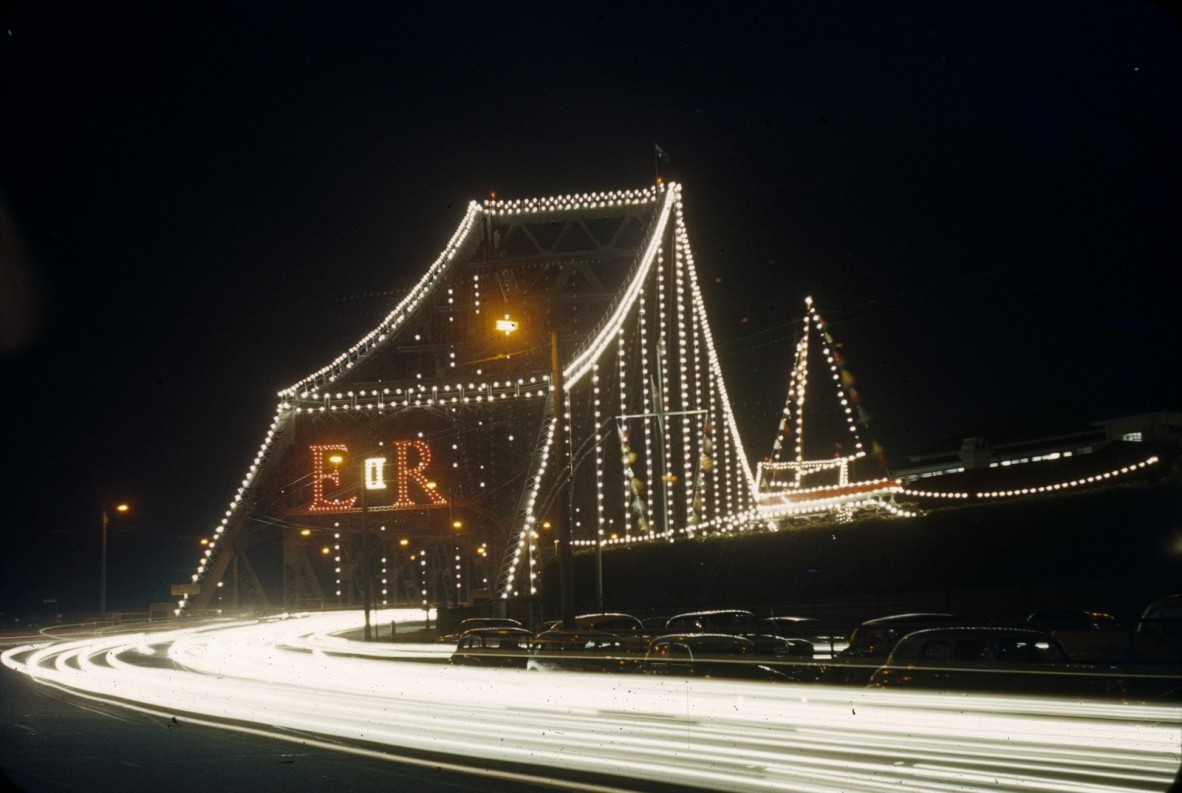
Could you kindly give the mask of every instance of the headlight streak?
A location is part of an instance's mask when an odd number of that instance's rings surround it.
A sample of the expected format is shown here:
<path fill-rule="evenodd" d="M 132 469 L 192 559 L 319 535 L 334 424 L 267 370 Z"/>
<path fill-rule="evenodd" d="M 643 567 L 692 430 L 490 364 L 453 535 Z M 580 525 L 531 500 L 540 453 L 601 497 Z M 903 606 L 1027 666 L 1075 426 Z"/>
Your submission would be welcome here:
<path fill-rule="evenodd" d="M 501 762 L 578 772 L 720 790 L 867 791 L 1063 790 L 1081 792 L 1162 790 L 1172 782 L 1182 745 L 1182 707 L 1064 699 L 937 694 L 625 674 L 551 673 L 460 667 L 420 660 L 450 654 L 450 645 L 399 645 L 387 642 L 350 642 L 334 633 L 358 628 L 358 613 L 327 612 L 259 622 L 224 623 L 149 633 L 114 635 L 13 648 L 2 654 L 5 665 L 43 682 L 79 693 L 178 716 L 270 725 L 271 729 L 388 746 L 404 752 L 456 755 L 459 767 Z M 379 612 L 379 620 L 410 621 L 423 615 L 417 610 Z M 390 660 L 415 654 L 421 662 Z M 181 668 L 161 665 L 166 657 Z"/>

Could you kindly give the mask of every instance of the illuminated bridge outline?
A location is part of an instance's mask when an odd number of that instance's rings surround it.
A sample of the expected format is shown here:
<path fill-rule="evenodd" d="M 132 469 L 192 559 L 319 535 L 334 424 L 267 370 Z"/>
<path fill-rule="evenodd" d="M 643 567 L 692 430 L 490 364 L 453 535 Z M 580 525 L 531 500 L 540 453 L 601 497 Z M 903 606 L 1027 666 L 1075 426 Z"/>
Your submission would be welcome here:
<path fill-rule="evenodd" d="M 258 514 L 288 491 L 264 481 L 292 455 L 296 425 L 313 417 L 393 416 L 413 410 L 443 412 L 532 403 L 532 437 L 512 509 L 485 507 L 483 516 L 512 513 L 511 525 L 501 530 L 496 592 L 502 599 L 533 592 L 548 548 L 538 532 L 558 493 L 551 375 L 541 361 L 538 326 L 547 325 L 569 344 L 562 362 L 567 448 L 575 545 L 671 541 L 681 537 L 750 530 L 763 526 L 755 499 L 755 479 L 743 453 L 696 276 L 679 184 L 658 184 L 646 189 L 534 199 L 473 201 L 444 250 L 409 293 L 369 332 L 334 360 L 279 393 L 279 405 L 258 452 L 205 548 L 177 610 L 208 608 L 224 577 L 241 562 L 258 600 L 267 601 L 246 553 L 276 519 Z M 533 343 L 493 352 L 470 344 L 474 316 L 490 324 L 505 314 L 520 317 L 511 299 L 524 296 L 534 303 L 524 311 L 523 327 L 534 332 Z M 308 585 L 307 566 L 284 538 L 285 606 L 300 607 L 292 591 Z M 388 365 L 399 356 L 431 356 L 432 377 Z M 449 311 L 452 327 L 466 327 L 468 337 L 449 337 L 435 324 L 425 342 L 418 330 Z M 338 573 L 347 566 L 348 540 L 335 533 Z M 447 544 L 436 544 L 432 559 L 442 560 Z M 283 483 L 295 491 L 298 478 L 289 474 Z M 466 458 L 453 439 L 454 459 Z M 466 503 L 478 512 L 477 498 Z"/>

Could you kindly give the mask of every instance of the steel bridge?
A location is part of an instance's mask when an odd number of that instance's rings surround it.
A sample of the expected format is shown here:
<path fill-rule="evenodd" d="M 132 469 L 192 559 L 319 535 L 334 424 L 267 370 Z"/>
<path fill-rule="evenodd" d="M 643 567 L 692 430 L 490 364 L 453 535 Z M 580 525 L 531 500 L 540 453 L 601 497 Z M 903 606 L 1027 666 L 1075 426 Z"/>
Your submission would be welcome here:
<path fill-rule="evenodd" d="M 232 603 L 298 609 L 356 604 L 443 603 L 526 596 L 535 593 L 541 564 L 556 551 L 553 526 L 566 520 L 574 547 L 604 547 L 747 530 L 760 525 L 755 483 L 729 403 L 696 273 L 678 184 L 658 184 L 645 189 L 518 200 L 473 201 L 440 256 L 377 326 L 333 360 L 281 392 L 273 421 L 187 584 L 177 587 L 179 610 L 204 610 Z"/>

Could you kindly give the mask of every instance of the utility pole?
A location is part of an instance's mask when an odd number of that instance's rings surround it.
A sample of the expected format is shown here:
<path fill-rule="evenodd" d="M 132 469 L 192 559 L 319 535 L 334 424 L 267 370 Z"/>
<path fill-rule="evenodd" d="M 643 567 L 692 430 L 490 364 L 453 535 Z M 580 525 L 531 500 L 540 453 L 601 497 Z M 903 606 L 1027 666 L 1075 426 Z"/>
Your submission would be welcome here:
<path fill-rule="evenodd" d="M 557 503 L 560 507 L 553 512 L 559 544 L 559 566 L 561 613 L 563 629 L 570 630 L 575 629 L 573 595 L 573 561 L 571 543 L 571 531 L 569 517 L 565 512 L 570 506 L 570 474 L 566 453 L 565 412 L 565 397 L 559 349 L 559 333 L 555 328 L 551 332 L 552 379 L 554 388 L 555 442 L 555 468 L 559 489 Z"/>
<path fill-rule="evenodd" d="M 101 515 L 101 564 L 100 587 L 100 618 L 105 619 L 107 610 L 106 605 L 107 583 L 107 553 L 109 522 L 109 515 L 106 505 L 104 504 Z"/>
<path fill-rule="evenodd" d="M 364 641 L 371 641 L 372 637 L 371 618 L 372 603 L 371 594 L 371 555 L 369 539 L 368 524 L 367 491 L 368 487 L 367 474 L 363 466 L 361 485 L 361 552 L 360 556 L 362 579 L 364 619 Z"/>
<path fill-rule="evenodd" d="M 100 617 L 105 619 L 107 611 L 107 572 L 108 538 L 110 518 L 108 508 L 108 504 L 103 502 L 101 516 L 101 560 L 100 583 Z M 118 503 L 113 506 L 115 511 L 121 513 L 127 513 L 131 507 L 126 503 Z"/>

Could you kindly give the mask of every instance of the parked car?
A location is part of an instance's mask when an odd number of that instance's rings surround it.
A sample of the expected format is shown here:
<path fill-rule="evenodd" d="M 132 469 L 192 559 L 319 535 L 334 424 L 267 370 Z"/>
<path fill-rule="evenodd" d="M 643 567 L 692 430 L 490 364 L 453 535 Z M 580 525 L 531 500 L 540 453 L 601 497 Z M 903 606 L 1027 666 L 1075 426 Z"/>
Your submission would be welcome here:
<path fill-rule="evenodd" d="M 480 628 L 525 628 L 520 621 L 511 618 L 489 617 L 473 617 L 462 619 L 457 625 L 455 631 L 439 637 L 439 641 L 449 643 L 458 641 L 463 634 L 470 630 Z"/>
<path fill-rule="evenodd" d="M 665 625 L 665 633 L 681 633 L 726 634 L 747 638 L 755 644 L 755 654 L 771 656 L 789 656 L 801 658 L 813 658 L 813 643 L 803 639 L 781 637 L 770 630 L 770 626 L 761 623 L 751 611 L 734 609 L 690 612 L 669 618 Z"/>
<path fill-rule="evenodd" d="M 790 679 L 771 665 L 761 662 L 753 642 L 743 637 L 729 634 L 693 633 L 666 635 L 653 639 L 645 656 L 641 668 L 645 674 L 667 674 L 692 677 L 765 680 L 778 681 Z"/>
<path fill-rule="evenodd" d="M 638 636 L 644 634 L 644 626 L 641 620 L 634 616 L 626 613 L 611 612 L 579 615 L 575 617 L 575 624 L 577 629 L 605 631 L 623 636 L 634 635 Z"/>
<path fill-rule="evenodd" d="M 524 628 L 504 627 L 505 628 L 484 627 L 467 630 L 458 640 L 456 649 L 450 657 L 450 663 L 460 665 L 518 668 L 525 669 L 527 664 L 528 646 L 533 634 Z"/>
<path fill-rule="evenodd" d="M 1106 673 L 1109 667 L 1071 663 L 1061 644 L 1047 632 L 1018 628 L 961 626 L 920 630 L 910 633 L 899 640 L 884 664 L 871 675 L 869 686 L 880 688 L 937 689 L 947 691 L 1006 693 L 1064 696 L 1123 696 L 1126 683 L 1122 675 Z"/>
<path fill-rule="evenodd" d="M 1119 628 L 1119 623 L 1113 615 L 1104 612 L 1081 609 L 1045 609 L 1031 613 L 1026 620 L 1026 628 L 1048 632 L 1059 630 L 1106 630 Z"/>
<path fill-rule="evenodd" d="M 623 637 L 634 637 L 639 640 L 649 632 L 646 628 L 645 623 L 630 614 L 614 612 L 578 615 L 574 617 L 574 630 L 599 630 L 614 633 Z M 562 630 L 562 620 L 550 620 L 544 623 L 542 631 Z M 656 633 L 663 633 L 664 619 L 662 618 L 660 624 L 661 629 Z"/>
<path fill-rule="evenodd" d="M 740 635 L 759 632 L 759 623 L 752 611 L 731 609 L 689 612 L 677 615 L 668 619 L 664 627 L 666 633 L 710 633 Z"/>
<path fill-rule="evenodd" d="M 884 616 L 864 621 L 851 632 L 846 648 L 836 653 L 832 661 L 821 671 L 820 678 L 822 682 L 834 684 L 864 686 L 883 659 L 887 658 L 899 640 L 909 633 L 919 630 L 958 624 L 960 620 L 957 616 L 945 613 L 916 612 Z"/>
<path fill-rule="evenodd" d="M 1129 650 L 1129 638 L 1115 617 L 1106 612 L 1083 609 L 1045 609 L 1031 613 L 1024 624 L 1027 628 L 1051 633 L 1060 643 L 1071 660 L 1116 663 L 1127 659 Z"/>
<path fill-rule="evenodd" d="M 1134 660 L 1139 663 L 1182 665 L 1182 594 L 1173 594 L 1157 600 L 1147 606 L 1137 623 L 1133 636 Z"/>
<path fill-rule="evenodd" d="M 553 629 L 537 635 L 530 642 L 526 668 L 535 671 L 567 671 L 622 672 L 637 671 L 643 657 L 643 646 L 629 639 L 607 631 L 585 630 L 577 629 L 572 631 Z"/>
<path fill-rule="evenodd" d="M 1182 594 L 1174 594 L 1154 601 L 1145 608 L 1132 634 L 1132 643 L 1130 673 L 1130 693 L 1132 698 L 1149 701 L 1168 700 L 1172 702 L 1182 701 Z"/>
<path fill-rule="evenodd" d="M 851 633 L 847 648 L 838 654 L 840 658 L 886 658 L 897 642 L 907 634 L 918 630 L 960 623 L 960 618 L 952 614 L 919 612 L 892 615 L 866 620 Z"/>

